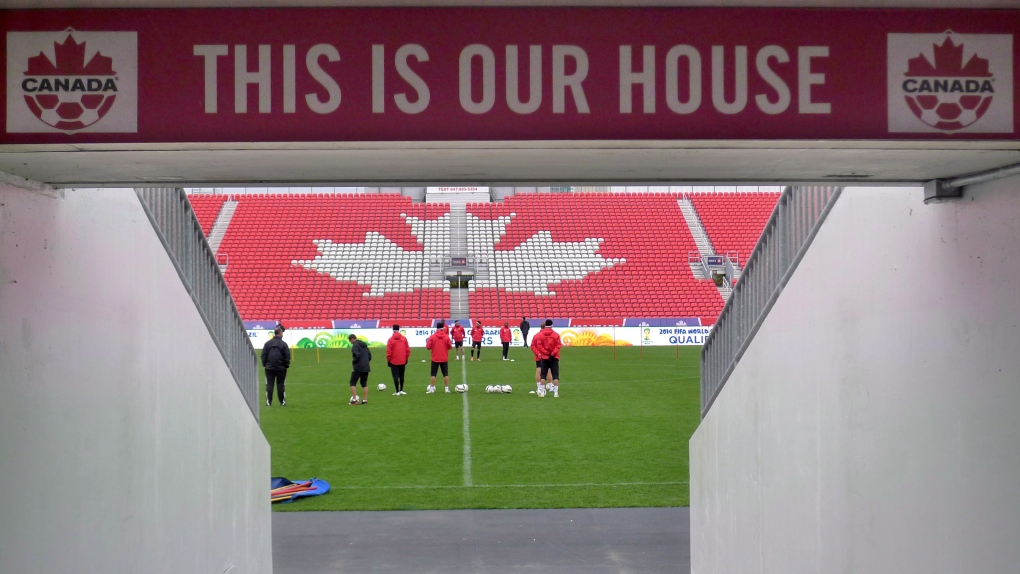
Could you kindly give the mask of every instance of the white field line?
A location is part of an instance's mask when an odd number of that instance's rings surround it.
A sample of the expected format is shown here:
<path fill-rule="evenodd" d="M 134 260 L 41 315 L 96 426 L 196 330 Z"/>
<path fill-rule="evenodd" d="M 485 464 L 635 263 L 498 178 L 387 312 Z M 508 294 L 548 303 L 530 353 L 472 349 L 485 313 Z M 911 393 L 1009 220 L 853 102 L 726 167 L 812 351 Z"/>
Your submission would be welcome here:
<path fill-rule="evenodd" d="M 463 486 L 468 487 L 472 487 L 471 456 L 471 442 L 469 426 L 469 411 L 468 394 L 466 391 L 463 395 Z M 461 360 L 462 368 L 462 383 L 467 385 L 466 372 L 466 365 L 465 361 Z"/>
<path fill-rule="evenodd" d="M 577 483 L 555 484 L 483 484 L 461 485 L 405 485 L 383 486 L 344 486 L 345 489 L 364 490 L 419 489 L 449 489 L 472 488 L 567 488 L 590 487 L 618 487 L 686 485 L 689 481 L 669 481 L 665 482 L 630 482 L 608 483 Z"/>

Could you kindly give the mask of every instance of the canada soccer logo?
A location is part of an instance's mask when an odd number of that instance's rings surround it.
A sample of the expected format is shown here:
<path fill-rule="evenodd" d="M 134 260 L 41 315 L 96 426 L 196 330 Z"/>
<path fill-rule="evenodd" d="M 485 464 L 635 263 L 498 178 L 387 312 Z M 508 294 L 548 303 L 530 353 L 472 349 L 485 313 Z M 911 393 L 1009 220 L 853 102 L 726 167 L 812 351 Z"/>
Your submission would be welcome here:
<path fill-rule="evenodd" d="M 26 102 L 34 115 L 47 124 L 64 131 L 80 130 L 99 121 L 107 114 L 116 100 L 117 89 L 116 74 L 112 66 L 112 59 L 98 53 L 86 62 L 84 42 L 79 45 L 69 33 L 63 44 L 55 44 L 55 63 L 42 53 L 28 60 L 28 66 L 22 86 Z"/>
<path fill-rule="evenodd" d="M 967 35 L 948 32 L 942 34 L 889 34 L 889 110 L 890 132 L 939 132 L 948 134 L 962 132 L 1013 133 L 1012 35 Z"/>
<path fill-rule="evenodd" d="M 992 102 L 995 92 L 987 59 L 975 54 L 967 62 L 963 62 L 963 45 L 954 45 L 952 39 L 947 37 L 941 46 L 934 46 L 934 65 L 921 55 L 909 60 L 908 69 L 903 85 L 906 100 L 912 112 L 926 124 L 941 130 L 959 130 L 972 124 L 983 116 Z"/>
<path fill-rule="evenodd" d="M 7 132 L 38 132 L 57 131 L 69 134 L 80 132 L 133 132 L 137 130 L 137 53 L 135 33 L 113 32 L 80 32 L 71 29 L 56 33 L 8 33 L 8 105 Z"/>

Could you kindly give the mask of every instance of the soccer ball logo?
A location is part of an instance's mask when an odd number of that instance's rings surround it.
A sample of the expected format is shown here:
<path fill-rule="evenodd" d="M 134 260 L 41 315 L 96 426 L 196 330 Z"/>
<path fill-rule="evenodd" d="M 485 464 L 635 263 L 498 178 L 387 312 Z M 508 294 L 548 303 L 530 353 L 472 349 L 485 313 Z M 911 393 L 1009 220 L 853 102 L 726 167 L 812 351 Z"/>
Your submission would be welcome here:
<path fill-rule="evenodd" d="M 97 53 L 86 62 L 86 42 L 78 43 L 70 32 L 62 44 L 54 42 L 55 61 L 51 61 L 43 52 L 28 59 L 28 68 L 21 83 L 26 103 L 34 115 L 49 126 L 68 132 L 80 130 L 96 123 L 109 112 L 115 101 L 117 93 L 117 81 L 111 58 Z"/>
<path fill-rule="evenodd" d="M 902 85 L 907 105 L 916 117 L 929 126 L 943 131 L 958 131 L 978 121 L 987 111 L 994 97 L 994 76 L 989 70 L 989 61 L 974 54 L 967 62 L 963 62 L 964 44 L 957 45 L 948 36 L 942 44 L 934 46 L 934 62 L 930 62 L 921 54 L 908 60 L 908 68 Z"/>

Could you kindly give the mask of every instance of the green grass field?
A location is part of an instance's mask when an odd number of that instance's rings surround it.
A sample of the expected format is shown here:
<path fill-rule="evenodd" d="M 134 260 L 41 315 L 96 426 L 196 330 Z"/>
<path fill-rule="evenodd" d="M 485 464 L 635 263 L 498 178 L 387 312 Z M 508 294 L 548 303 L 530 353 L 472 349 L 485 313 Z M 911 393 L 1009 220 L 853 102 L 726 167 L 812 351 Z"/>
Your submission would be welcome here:
<path fill-rule="evenodd" d="M 560 398 L 534 396 L 534 362 L 529 349 L 511 348 L 512 362 L 501 362 L 499 348 L 486 347 L 483 362 L 450 362 L 450 387 L 467 380 L 469 393 L 444 395 L 440 377 L 437 394 L 427 395 L 428 367 L 426 350 L 413 348 L 406 378 L 407 395 L 395 397 L 383 349 L 374 349 L 368 406 L 349 406 L 350 351 L 346 349 L 296 350 L 287 381 L 288 406 L 261 407 L 261 425 L 272 449 L 272 475 L 296 480 L 318 477 L 331 483 L 330 493 L 274 506 L 275 510 L 370 510 L 688 506 L 688 441 L 699 421 L 699 347 L 618 348 L 604 347 L 566 348 L 562 349 Z M 486 394 L 487 384 L 512 384 L 512 394 Z M 387 383 L 387 391 L 376 391 L 379 382 Z"/>

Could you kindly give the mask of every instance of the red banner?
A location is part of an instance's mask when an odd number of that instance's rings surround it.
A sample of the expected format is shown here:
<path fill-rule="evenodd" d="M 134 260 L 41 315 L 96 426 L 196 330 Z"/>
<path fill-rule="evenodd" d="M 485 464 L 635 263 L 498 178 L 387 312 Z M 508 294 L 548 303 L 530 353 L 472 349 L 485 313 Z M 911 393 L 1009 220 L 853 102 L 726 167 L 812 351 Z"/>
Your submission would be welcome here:
<path fill-rule="evenodd" d="M 95 142 L 223 142 L 497 140 L 884 139 L 1014 139 L 1017 113 L 1014 78 L 1020 11 L 923 10 L 516 8 L 382 8 L 378 9 L 279 9 L 0 11 L 0 26 L 6 33 L 4 131 L 0 144 Z"/>

